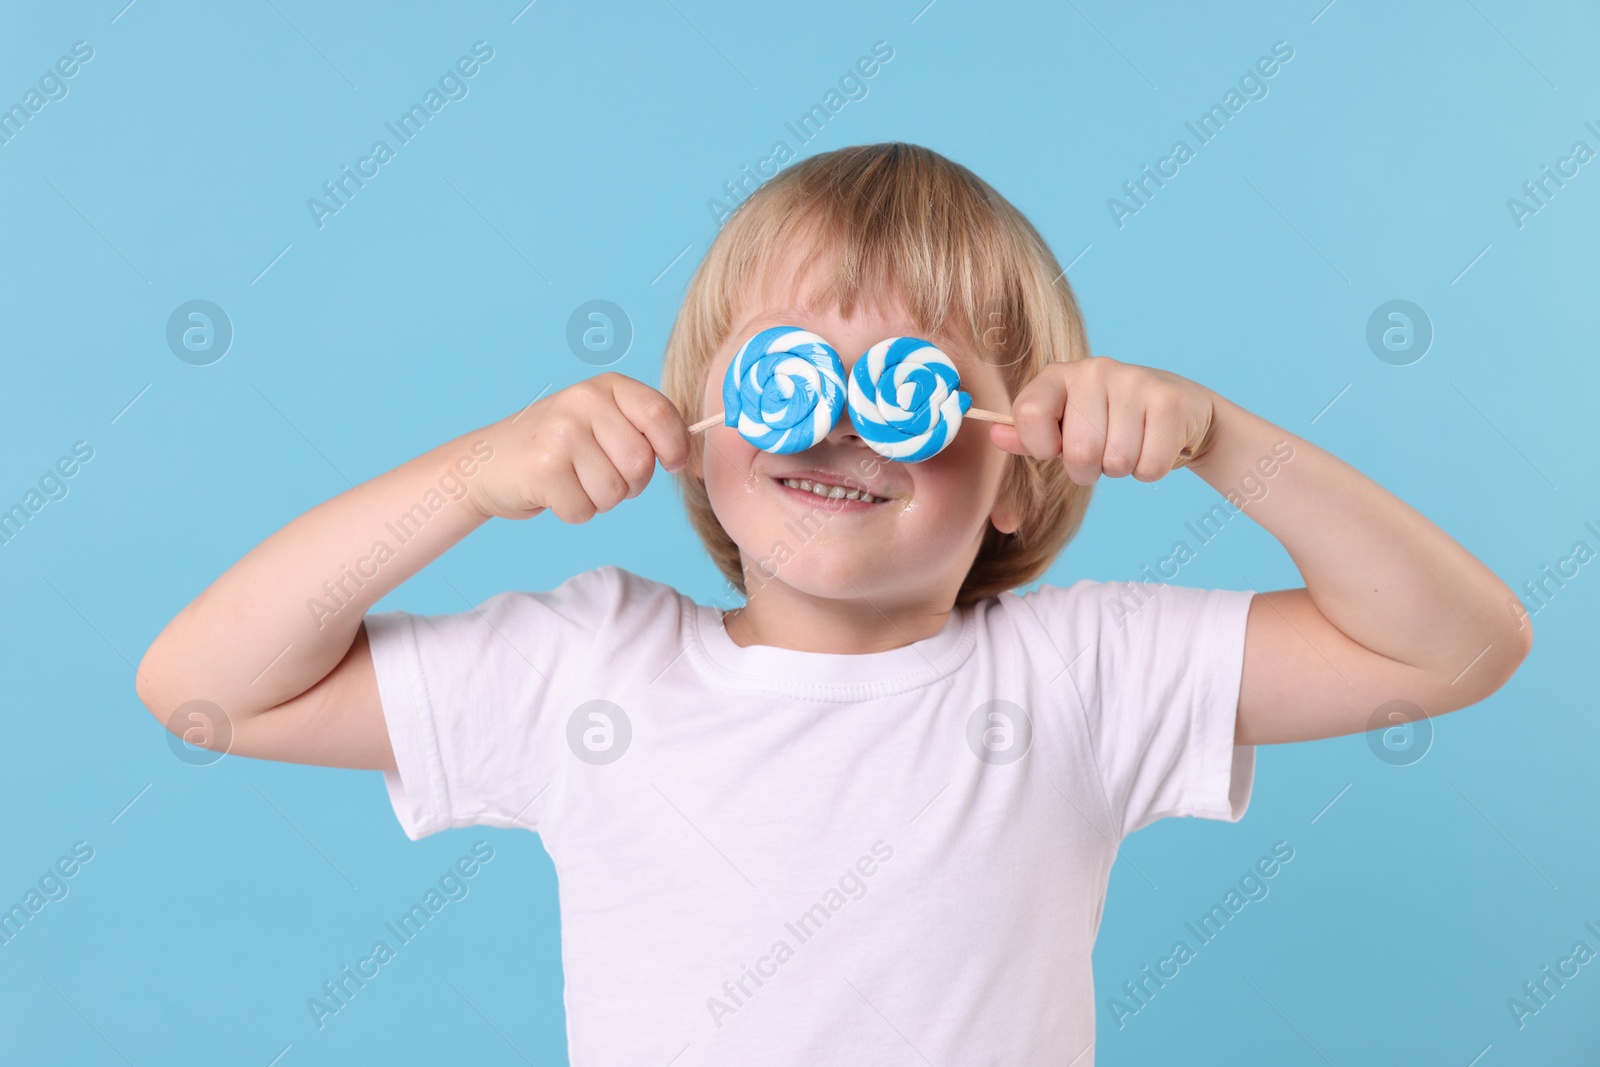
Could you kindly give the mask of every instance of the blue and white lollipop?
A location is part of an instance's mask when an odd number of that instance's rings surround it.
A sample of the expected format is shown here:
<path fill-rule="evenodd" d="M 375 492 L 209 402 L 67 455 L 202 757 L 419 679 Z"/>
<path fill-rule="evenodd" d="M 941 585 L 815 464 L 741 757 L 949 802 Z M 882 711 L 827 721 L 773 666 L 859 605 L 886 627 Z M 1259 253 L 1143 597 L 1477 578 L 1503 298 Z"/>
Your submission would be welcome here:
<path fill-rule="evenodd" d="M 757 448 L 774 453 L 794 453 L 810 448 L 826 436 L 848 407 L 856 432 L 871 448 L 887 458 L 909 463 L 927 460 L 950 444 L 965 417 L 1012 424 L 1012 416 L 972 406 L 971 396 L 960 388 L 959 372 L 949 357 L 928 341 L 911 337 L 895 337 L 877 343 L 856 362 L 847 382 L 838 352 L 816 335 L 799 327 L 779 326 L 762 331 L 745 342 L 727 368 L 723 386 L 724 411 L 688 427 L 692 434 L 719 424 L 737 428 L 742 437 Z"/>
<path fill-rule="evenodd" d="M 848 410 L 857 433 L 870 448 L 887 458 L 909 463 L 923 461 L 942 451 L 954 437 L 971 405 L 971 395 L 960 389 L 960 377 L 952 359 L 928 341 L 911 337 L 894 337 L 877 343 L 855 362 L 848 384 Z"/>
<path fill-rule="evenodd" d="M 724 412 L 719 421 L 738 430 L 741 436 L 756 448 L 773 453 L 795 453 L 809 448 L 826 436 L 841 417 L 846 405 L 843 364 L 837 352 L 817 335 L 793 326 L 779 326 L 764 330 L 747 340 L 729 364 L 723 387 Z"/>

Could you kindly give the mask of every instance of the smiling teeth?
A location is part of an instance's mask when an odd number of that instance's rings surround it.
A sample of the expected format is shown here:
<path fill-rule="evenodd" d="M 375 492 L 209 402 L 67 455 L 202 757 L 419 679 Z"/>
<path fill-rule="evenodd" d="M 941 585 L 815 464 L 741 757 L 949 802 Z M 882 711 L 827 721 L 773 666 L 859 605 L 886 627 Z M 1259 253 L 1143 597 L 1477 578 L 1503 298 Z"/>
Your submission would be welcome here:
<path fill-rule="evenodd" d="M 785 486 L 806 491 L 825 498 L 857 500 L 872 503 L 887 502 L 887 498 L 878 497 L 861 490 L 850 489 L 840 486 L 800 479 L 780 479 Z"/>

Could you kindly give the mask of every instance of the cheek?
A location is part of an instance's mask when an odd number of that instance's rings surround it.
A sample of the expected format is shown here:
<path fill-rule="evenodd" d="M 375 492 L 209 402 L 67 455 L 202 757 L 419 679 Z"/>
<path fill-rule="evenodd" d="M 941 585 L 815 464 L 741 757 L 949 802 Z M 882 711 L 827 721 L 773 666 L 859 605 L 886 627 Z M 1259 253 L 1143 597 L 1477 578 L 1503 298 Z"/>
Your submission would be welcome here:
<path fill-rule="evenodd" d="M 959 530 L 964 535 L 979 529 L 988 522 L 1004 473 L 1004 454 L 986 439 L 986 426 L 978 425 L 973 428 L 985 432 L 985 437 L 966 439 L 967 427 L 962 427 L 962 438 L 932 459 L 921 465 L 929 469 L 917 474 L 917 519 L 947 537 Z"/>
<path fill-rule="evenodd" d="M 726 526 L 749 509 L 749 500 L 756 488 L 753 467 L 757 450 L 730 428 L 717 426 L 705 431 L 702 458 L 702 468 L 708 495 L 713 507 Z"/>
<path fill-rule="evenodd" d="M 935 457 L 915 466 L 913 495 L 907 510 L 907 517 L 933 527 L 949 530 L 963 528 L 982 517 L 992 478 L 981 456 L 975 456 L 953 445 Z"/>
<path fill-rule="evenodd" d="M 974 420 L 964 422 L 955 441 L 928 463 L 930 467 L 937 465 L 930 473 L 946 495 L 960 501 L 979 502 L 997 487 L 1003 470 L 1004 454 L 988 440 L 987 424 Z"/>

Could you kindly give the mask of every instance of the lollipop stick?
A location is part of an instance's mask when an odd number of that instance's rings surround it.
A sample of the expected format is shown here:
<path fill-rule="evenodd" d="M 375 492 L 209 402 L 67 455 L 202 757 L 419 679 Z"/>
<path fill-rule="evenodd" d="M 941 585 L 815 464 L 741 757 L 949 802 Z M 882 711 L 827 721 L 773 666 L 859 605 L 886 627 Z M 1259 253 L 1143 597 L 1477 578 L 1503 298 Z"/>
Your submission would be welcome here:
<path fill-rule="evenodd" d="M 725 414 L 720 412 L 715 415 L 706 418 L 692 425 L 688 429 L 689 434 L 696 433 L 723 422 L 725 418 Z"/>

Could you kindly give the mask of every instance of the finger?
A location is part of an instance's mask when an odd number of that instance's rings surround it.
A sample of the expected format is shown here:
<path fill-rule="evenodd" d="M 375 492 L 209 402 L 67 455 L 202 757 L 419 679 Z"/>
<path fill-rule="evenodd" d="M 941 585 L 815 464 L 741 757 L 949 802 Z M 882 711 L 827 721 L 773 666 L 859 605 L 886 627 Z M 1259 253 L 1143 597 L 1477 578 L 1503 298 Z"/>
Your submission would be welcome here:
<path fill-rule="evenodd" d="M 620 410 L 602 407 L 594 416 L 593 427 L 595 438 L 614 469 L 622 476 L 627 486 L 626 497 L 631 498 L 641 493 L 648 484 L 655 471 L 657 454 L 647 438 Z"/>
<path fill-rule="evenodd" d="M 592 434 L 576 435 L 569 443 L 577 478 L 583 491 L 596 513 L 609 511 L 629 495 L 629 483 L 612 462 L 609 456 Z"/>
<path fill-rule="evenodd" d="M 1159 480 L 1174 469 L 1178 455 L 1185 442 L 1185 429 L 1175 417 L 1165 416 L 1158 409 L 1147 409 L 1144 436 L 1140 459 L 1134 475 L 1137 480 L 1148 482 Z"/>
<path fill-rule="evenodd" d="M 1062 454 L 1061 424 L 1062 414 L 1067 395 L 1064 373 L 1045 373 L 1037 376 L 1023 388 L 1012 405 L 1013 431 L 1022 453 L 1041 459 L 1050 459 Z M 996 429 L 1005 429 L 997 423 Z"/>
<path fill-rule="evenodd" d="M 1146 413 L 1143 401 L 1137 391 L 1124 391 L 1114 396 L 1108 395 L 1108 423 L 1102 465 L 1103 472 L 1109 477 L 1126 477 L 1137 468 L 1145 435 Z"/>
<path fill-rule="evenodd" d="M 1006 452 L 1024 455 L 1028 454 L 1027 448 L 1023 444 L 1015 426 L 997 422 L 989 424 L 989 431 L 992 443 Z"/>
<path fill-rule="evenodd" d="M 562 453 L 560 459 L 540 461 L 537 494 L 540 506 L 552 512 L 564 523 L 580 523 L 588 521 L 597 512 L 581 482 L 576 467 L 569 454 Z"/>
<path fill-rule="evenodd" d="M 1107 395 L 1103 384 L 1097 379 L 1084 376 L 1069 390 L 1062 428 L 1062 459 L 1071 480 L 1080 485 L 1092 485 L 1102 472 L 1102 460 L 1106 450 Z"/>
<path fill-rule="evenodd" d="M 687 421 L 669 399 L 659 391 L 634 379 L 619 376 L 613 391 L 618 407 L 638 431 L 644 435 L 665 469 L 673 473 L 683 468 L 689 459 L 690 445 Z"/>

